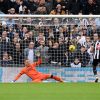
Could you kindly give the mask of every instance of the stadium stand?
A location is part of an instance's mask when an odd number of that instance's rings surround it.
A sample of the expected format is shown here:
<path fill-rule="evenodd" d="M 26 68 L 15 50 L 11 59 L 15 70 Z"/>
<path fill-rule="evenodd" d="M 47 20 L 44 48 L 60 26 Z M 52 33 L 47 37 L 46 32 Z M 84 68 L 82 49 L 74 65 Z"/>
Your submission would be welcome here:
<path fill-rule="evenodd" d="M 35 54 L 39 52 L 41 53 L 41 56 L 43 60 L 43 64 L 45 65 L 49 64 L 67 67 L 71 67 L 74 62 L 79 63 L 82 65 L 79 67 L 85 67 L 90 66 L 92 65 L 93 57 L 93 44 L 98 38 L 100 34 L 100 18 L 18 18 L 20 19 L 11 17 L 9 18 L 1 19 L 0 22 L 0 63 L 1 67 L 12 65 L 13 66 L 22 65 L 25 58 L 28 58 L 32 62 L 36 60 L 36 58 Z M 69 45 L 73 45 L 76 47 L 75 51 L 71 52 L 69 49 Z"/>
<path fill-rule="evenodd" d="M 87 15 L 92 14 L 99 15 L 100 13 L 100 0 L 0 0 L 0 13 L 3 14 L 51 14 L 56 15 L 56 14 L 60 15 L 65 14 L 72 15 L 73 13 L 73 15 L 77 14 L 75 15 L 80 14 Z"/>

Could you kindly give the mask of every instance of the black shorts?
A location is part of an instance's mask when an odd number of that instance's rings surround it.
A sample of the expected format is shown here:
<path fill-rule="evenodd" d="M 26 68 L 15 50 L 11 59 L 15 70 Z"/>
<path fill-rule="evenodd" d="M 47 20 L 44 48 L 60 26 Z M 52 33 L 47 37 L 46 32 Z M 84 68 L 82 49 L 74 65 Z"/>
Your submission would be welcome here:
<path fill-rule="evenodd" d="M 97 66 L 100 62 L 100 59 L 94 59 L 93 62 L 93 66 Z"/>

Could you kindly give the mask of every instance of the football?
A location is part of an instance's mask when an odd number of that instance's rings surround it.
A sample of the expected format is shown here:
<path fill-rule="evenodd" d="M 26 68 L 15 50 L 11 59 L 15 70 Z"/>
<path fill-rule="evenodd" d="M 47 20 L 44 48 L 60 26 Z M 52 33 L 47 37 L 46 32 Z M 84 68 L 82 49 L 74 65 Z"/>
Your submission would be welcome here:
<path fill-rule="evenodd" d="M 69 51 L 71 51 L 71 52 L 75 51 L 76 47 L 74 45 L 70 45 L 69 47 Z"/>

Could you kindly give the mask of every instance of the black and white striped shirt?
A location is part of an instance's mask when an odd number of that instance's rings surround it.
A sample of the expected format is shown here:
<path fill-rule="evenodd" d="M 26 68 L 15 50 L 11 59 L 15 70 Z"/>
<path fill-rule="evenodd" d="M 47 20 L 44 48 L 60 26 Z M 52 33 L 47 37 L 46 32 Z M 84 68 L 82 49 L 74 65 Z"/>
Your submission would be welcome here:
<path fill-rule="evenodd" d="M 100 40 L 99 40 L 95 42 L 94 47 L 94 59 L 100 59 Z"/>

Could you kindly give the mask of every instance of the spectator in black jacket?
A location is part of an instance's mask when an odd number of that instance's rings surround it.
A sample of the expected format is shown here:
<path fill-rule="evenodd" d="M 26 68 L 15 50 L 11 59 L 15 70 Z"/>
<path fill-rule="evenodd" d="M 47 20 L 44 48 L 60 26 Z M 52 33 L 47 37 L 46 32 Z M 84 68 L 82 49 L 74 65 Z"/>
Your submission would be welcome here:
<path fill-rule="evenodd" d="M 60 57 L 59 53 L 60 54 L 59 50 L 59 46 L 58 42 L 55 42 L 52 47 L 51 46 L 48 50 L 48 53 L 50 57 L 50 63 L 54 64 L 58 64 L 61 63 L 59 57 Z"/>
<path fill-rule="evenodd" d="M 13 48 L 13 50 L 11 54 L 13 58 L 15 64 L 23 64 L 24 56 L 23 55 L 23 51 L 22 51 L 20 43 L 16 43 L 15 48 Z"/>
<path fill-rule="evenodd" d="M 93 14 L 97 15 L 100 14 L 100 1 L 96 0 L 87 0 L 87 2 L 83 3 L 81 7 L 82 7 L 82 13 L 88 15 L 89 14 Z"/>
<path fill-rule="evenodd" d="M 76 54 L 75 57 L 76 57 L 80 60 L 81 64 L 82 67 L 86 67 L 89 63 L 90 59 L 90 55 L 89 54 L 86 50 L 86 47 L 85 46 L 81 46 L 81 51 Z"/>
<path fill-rule="evenodd" d="M 81 9 L 81 7 L 80 0 L 69 0 L 68 9 L 70 14 L 79 14 Z"/>

